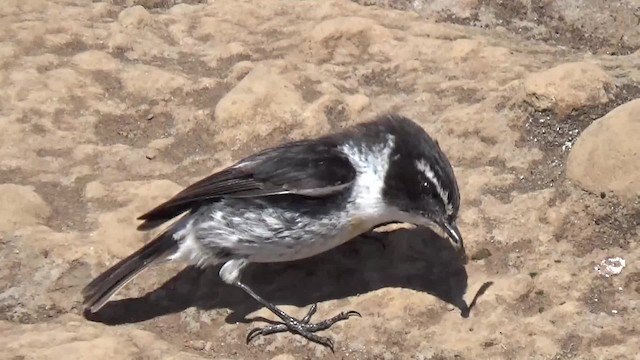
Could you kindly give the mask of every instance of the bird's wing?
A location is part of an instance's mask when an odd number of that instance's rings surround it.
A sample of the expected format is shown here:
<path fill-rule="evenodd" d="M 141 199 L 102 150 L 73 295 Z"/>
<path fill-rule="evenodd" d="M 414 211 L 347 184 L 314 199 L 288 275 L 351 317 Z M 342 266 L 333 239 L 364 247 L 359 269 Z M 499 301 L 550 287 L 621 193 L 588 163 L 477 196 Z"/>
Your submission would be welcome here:
<path fill-rule="evenodd" d="M 347 157 L 334 144 L 305 141 L 299 141 L 267 149 L 244 159 L 231 166 L 204 178 L 186 188 L 168 200 L 137 218 L 146 221 L 137 228 L 147 230 L 157 226 L 187 211 L 199 206 L 204 201 L 220 198 L 258 197 L 282 194 L 288 194 L 312 197 L 328 196 L 339 192 L 350 185 L 355 177 L 356 171 Z"/>

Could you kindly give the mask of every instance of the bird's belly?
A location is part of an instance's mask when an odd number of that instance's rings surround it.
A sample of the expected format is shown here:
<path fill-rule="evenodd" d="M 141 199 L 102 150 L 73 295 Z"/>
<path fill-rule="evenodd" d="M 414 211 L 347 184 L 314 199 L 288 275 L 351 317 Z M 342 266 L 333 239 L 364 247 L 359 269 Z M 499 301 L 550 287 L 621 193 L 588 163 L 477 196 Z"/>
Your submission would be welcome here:
<path fill-rule="evenodd" d="M 226 261 L 231 258 L 245 258 L 251 262 L 282 262 L 302 259 L 314 256 L 336 247 L 365 232 L 386 219 L 384 212 L 356 207 L 351 201 L 343 204 L 309 202 L 304 204 L 292 203 L 288 205 L 274 204 L 272 200 L 240 200 L 231 199 L 216 204 L 210 208 L 203 208 L 195 219 L 190 231 L 197 246 L 197 257 L 206 256 L 218 262 Z"/>
<path fill-rule="evenodd" d="M 251 255 L 248 257 L 249 261 L 260 263 L 294 261 L 315 256 L 339 246 L 348 241 L 367 231 L 376 225 L 364 220 L 357 219 L 338 227 L 326 227 L 326 233 L 310 232 L 304 236 L 302 230 L 299 236 L 291 236 L 280 241 L 265 243 Z"/>

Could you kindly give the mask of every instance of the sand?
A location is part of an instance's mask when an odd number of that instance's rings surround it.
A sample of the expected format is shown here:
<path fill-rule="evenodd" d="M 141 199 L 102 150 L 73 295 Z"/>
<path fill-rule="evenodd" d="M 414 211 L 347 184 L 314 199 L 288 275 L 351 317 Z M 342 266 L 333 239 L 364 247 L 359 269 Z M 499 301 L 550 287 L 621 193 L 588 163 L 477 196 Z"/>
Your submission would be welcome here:
<path fill-rule="evenodd" d="M 640 142 L 636 139 L 640 130 L 640 37 L 638 2 L 578 1 L 485 2 L 479 1 L 191 1 L 175 5 L 175 1 L 14 0 L 0 7 L 0 326 L 2 359 L 585 359 L 636 359 L 640 350 L 640 245 Z M 307 261 L 249 267 L 244 280 L 294 316 L 301 316 L 318 301 L 318 319 L 353 309 L 363 314 L 322 333 L 335 339 L 336 353 L 286 332 L 244 344 L 247 331 L 274 317 L 238 290 L 221 283 L 215 269 L 204 271 L 169 264 L 140 275 L 94 317 L 84 317 L 79 290 L 96 275 L 149 240 L 154 235 L 136 231 L 136 217 L 192 182 L 254 151 L 285 141 L 328 133 L 392 110 L 417 120 L 438 141 L 453 163 L 463 196 L 459 223 L 470 257 L 467 265 L 458 262 L 446 242 L 430 231 L 401 228 L 380 232 L 381 241 L 361 238 Z M 600 261 L 615 256 L 626 262 L 610 275 Z M 461 310 L 475 298 L 470 314 Z"/>

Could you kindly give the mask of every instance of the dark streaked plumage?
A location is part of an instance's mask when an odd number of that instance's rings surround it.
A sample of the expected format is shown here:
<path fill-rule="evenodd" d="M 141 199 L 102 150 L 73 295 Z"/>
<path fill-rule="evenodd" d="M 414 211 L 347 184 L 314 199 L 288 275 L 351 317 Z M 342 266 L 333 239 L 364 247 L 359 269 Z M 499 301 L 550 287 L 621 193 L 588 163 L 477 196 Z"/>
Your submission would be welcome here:
<path fill-rule="evenodd" d="M 288 261 L 310 257 L 335 247 L 381 224 L 392 222 L 406 222 L 418 225 L 435 225 L 447 232 L 454 247 L 463 250 L 463 242 L 455 223 L 461 202 L 458 187 L 451 165 L 438 145 L 418 124 L 403 116 L 388 114 L 330 135 L 283 144 L 261 151 L 191 185 L 168 200 L 138 218 L 144 221 L 138 229 L 151 229 L 178 216 L 184 215 L 153 240 L 97 277 L 83 289 L 84 302 L 91 312 L 97 311 L 128 281 L 158 260 L 184 261 L 200 267 L 221 264 L 220 276 L 226 283 L 239 287 L 279 317 L 284 323 L 251 331 L 249 337 L 287 331 L 298 333 L 313 341 L 332 347 L 332 340 L 313 334 L 358 313 L 342 313 L 331 319 L 315 324 L 309 322 L 316 305 L 303 320 L 295 320 L 256 294 L 241 281 L 242 270 L 248 263 Z"/>

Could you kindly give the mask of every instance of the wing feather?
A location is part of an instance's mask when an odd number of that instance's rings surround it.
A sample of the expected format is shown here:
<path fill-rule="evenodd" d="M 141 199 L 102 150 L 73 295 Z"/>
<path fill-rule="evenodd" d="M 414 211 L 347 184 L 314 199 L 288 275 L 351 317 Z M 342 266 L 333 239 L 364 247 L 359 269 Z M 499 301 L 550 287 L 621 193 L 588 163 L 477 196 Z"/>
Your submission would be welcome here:
<path fill-rule="evenodd" d="M 137 218 L 145 221 L 137 229 L 147 230 L 155 227 L 189 210 L 199 207 L 204 202 L 222 198 L 257 197 L 288 194 L 297 196 L 320 197 L 334 194 L 349 186 L 355 177 L 356 172 L 348 158 L 340 151 L 334 143 L 324 142 L 299 141 L 264 150 L 244 159 L 229 167 L 208 176 L 192 184 L 168 200 Z"/>

